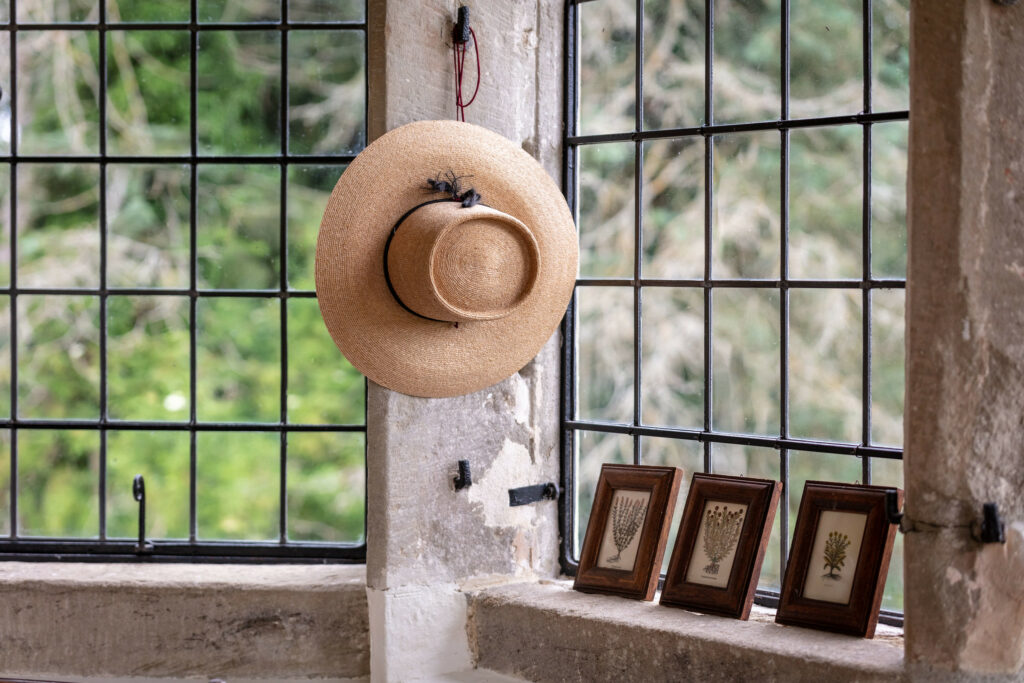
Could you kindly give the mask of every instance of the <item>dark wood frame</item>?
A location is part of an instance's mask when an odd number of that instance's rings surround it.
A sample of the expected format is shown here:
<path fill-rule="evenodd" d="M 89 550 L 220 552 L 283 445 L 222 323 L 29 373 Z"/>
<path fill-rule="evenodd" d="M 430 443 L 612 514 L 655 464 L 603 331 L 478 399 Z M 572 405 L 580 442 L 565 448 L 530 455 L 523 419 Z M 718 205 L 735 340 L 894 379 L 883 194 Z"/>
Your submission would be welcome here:
<path fill-rule="evenodd" d="M 789 561 L 783 582 L 776 621 L 783 624 L 803 626 L 869 638 L 874 636 L 897 526 L 889 521 L 886 510 L 886 494 L 895 491 L 899 508 L 903 504 L 903 490 L 892 487 L 870 486 L 808 481 L 805 486 L 796 524 Z M 810 557 L 818 529 L 820 516 L 823 511 L 866 513 L 867 518 L 848 603 L 844 605 L 803 597 L 802 592 L 812 560 L 817 564 L 818 559 Z"/>
<path fill-rule="evenodd" d="M 608 593 L 635 599 L 652 600 L 657 588 L 661 563 L 683 470 L 675 467 L 603 464 L 582 549 L 574 589 L 585 592 Z M 641 531 L 635 562 L 632 571 L 603 568 L 597 565 L 598 554 L 607 523 L 614 491 L 621 489 L 651 492 L 647 512 Z"/>
<path fill-rule="evenodd" d="M 677 535 L 660 600 L 660 604 L 746 620 L 749 615 L 783 484 L 777 481 L 699 473 L 694 473 Z M 706 503 L 710 500 L 727 503 L 746 504 L 747 508 L 727 585 L 723 588 L 685 581 L 693 557 Z"/>

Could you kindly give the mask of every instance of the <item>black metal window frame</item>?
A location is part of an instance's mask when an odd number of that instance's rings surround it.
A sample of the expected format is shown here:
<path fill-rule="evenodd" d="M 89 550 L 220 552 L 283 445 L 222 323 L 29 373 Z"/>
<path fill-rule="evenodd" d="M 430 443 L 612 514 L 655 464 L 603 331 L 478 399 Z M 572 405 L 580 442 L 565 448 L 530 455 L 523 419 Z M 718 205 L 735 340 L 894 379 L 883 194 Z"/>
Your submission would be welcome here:
<path fill-rule="evenodd" d="M 560 502 L 561 562 L 564 573 L 575 576 L 579 560 L 574 556 L 576 487 L 575 470 L 576 433 L 582 431 L 626 435 L 632 438 L 633 463 L 641 464 L 641 437 L 663 437 L 700 442 L 703 447 L 703 472 L 714 472 L 712 443 L 770 448 L 779 451 L 779 470 L 784 486 L 778 512 L 780 524 L 780 576 L 784 575 L 789 549 L 789 450 L 860 457 L 863 483 L 872 483 L 872 458 L 903 460 L 903 449 L 871 444 L 872 291 L 906 288 L 906 278 L 877 278 L 872 276 L 871 172 L 873 124 L 910 119 L 908 110 L 875 112 L 872 105 L 872 0 L 863 0 L 863 110 L 858 114 L 797 119 L 789 118 L 790 59 L 789 0 L 781 0 L 781 119 L 715 124 L 713 102 L 715 0 L 705 0 L 705 45 L 704 126 L 645 130 L 643 116 L 644 0 L 636 0 L 635 26 L 635 129 L 630 132 L 590 135 L 578 134 L 580 29 L 578 6 L 591 0 L 565 0 L 565 61 L 563 189 L 578 225 L 578 155 L 580 146 L 608 143 L 634 142 L 634 257 L 632 278 L 579 277 L 576 287 L 611 286 L 633 289 L 633 420 L 627 424 L 579 419 L 577 411 L 577 377 L 574 357 L 578 330 L 576 290 L 562 324 L 561 446 L 563 495 Z M 862 277 L 858 279 L 795 279 L 789 277 L 789 134 L 791 130 L 857 124 L 863 130 L 862 237 Z M 862 402 L 861 439 L 859 443 L 791 438 L 789 431 L 788 379 L 790 289 L 859 289 L 862 293 Z M 781 137 L 780 197 L 781 245 L 779 279 L 716 279 L 712 272 L 713 153 L 716 135 L 765 131 L 778 131 Z M 780 292 L 780 413 L 779 436 L 762 436 L 716 431 L 712 423 L 712 299 L 715 288 L 753 288 Z M 642 294 L 645 287 L 688 287 L 702 290 L 704 327 L 703 426 L 702 430 L 644 425 L 641 414 Z M 643 214 L 643 143 L 663 139 L 704 139 L 704 277 L 699 279 L 654 279 L 642 277 Z M 770 607 L 778 606 L 779 592 L 757 589 L 756 603 Z M 882 609 L 879 621 L 902 627 L 903 612 Z"/>
<path fill-rule="evenodd" d="M 199 23 L 198 0 L 190 0 L 189 22 L 107 22 L 106 1 L 99 2 L 97 22 L 18 23 L 17 0 L 10 0 L 8 23 L 0 23 L 10 40 L 11 131 L 17 131 L 17 33 L 68 30 L 98 33 L 99 97 L 99 153 L 90 155 L 19 155 L 17 135 L 11 134 L 10 153 L 0 158 L 10 169 L 10 285 L 0 289 L 10 300 L 11 348 L 11 415 L 0 421 L 0 429 L 10 430 L 10 536 L 0 538 L 0 560 L 49 561 L 247 562 L 258 563 L 365 563 L 366 544 L 291 541 L 287 534 L 287 441 L 289 433 L 310 432 L 359 433 L 366 434 L 365 417 L 362 424 L 315 424 L 289 423 L 287 413 L 288 371 L 288 299 L 317 298 L 314 290 L 293 290 L 288 287 L 288 166 L 295 164 L 343 165 L 354 160 L 356 154 L 300 155 L 289 153 L 288 86 L 288 37 L 292 30 L 362 31 L 365 58 L 367 25 L 364 21 L 288 21 L 288 0 L 282 0 L 279 21 Z M 199 422 L 196 401 L 197 302 L 207 297 L 229 297 L 280 301 L 280 417 L 278 422 Z M 190 43 L 189 99 L 190 103 L 189 155 L 120 156 L 107 154 L 107 32 L 114 31 L 189 31 Z M 44 164 L 87 163 L 99 166 L 100 281 L 99 288 L 24 288 L 17 285 L 17 190 L 18 164 Z M 277 165 L 280 169 L 279 247 L 281 256 L 278 289 L 199 289 L 197 270 L 197 170 L 204 165 Z M 107 300 L 110 295 L 179 296 L 189 299 L 189 419 L 185 421 L 112 420 L 108 416 L 107 367 Z M 281 38 L 280 153 L 259 155 L 200 155 L 197 121 L 199 33 L 212 31 L 279 31 Z M 120 164 L 179 164 L 189 168 L 189 287 L 185 289 L 107 287 L 107 167 Z M 99 296 L 100 419 L 28 419 L 18 417 L 17 303 L 19 295 Z M 143 553 L 137 552 L 136 540 L 107 537 L 107 434 L 112 431 L 177 431 L 189 433 L 189 537 L 180 541 L 147 539 L 153 548 Z M 198 539 L 196 518 L 197 438 L 198 432 L 258 432 L 279 434 L 279 539 L 272 541 L 215 541 Z M 18 432 L 39 429 L 96 430 L 99 434 L 99 530 L 96 538 L 74 539 L 18 537 Z M 364 127 L 369 78 L 364 78 Z"/>

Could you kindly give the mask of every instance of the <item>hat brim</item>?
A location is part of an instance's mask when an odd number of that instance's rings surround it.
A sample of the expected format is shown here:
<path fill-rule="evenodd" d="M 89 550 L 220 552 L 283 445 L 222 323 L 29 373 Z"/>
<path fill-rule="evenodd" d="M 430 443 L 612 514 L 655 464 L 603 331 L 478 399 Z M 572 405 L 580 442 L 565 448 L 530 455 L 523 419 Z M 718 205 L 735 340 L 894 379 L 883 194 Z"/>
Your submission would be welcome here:
<path fill-rule="evenodd" d="M 522 369 L 539 351 L 561 321 L 573 289 L 577 270 L 578 244 L 573 218 L 559 189 L 535 159 L 502 136 L 475 125 L 452 121 L 426 121 L 408 124 L 385 134 L 362 151 L 344 172 L 333 190 L 321 224 L 316 251 L 316 289 L 322 316 L 335 343 L 352 365 L 378 384 L 403 393 L 424 397 L 448 397 L 466 394 L 493 385 Z M 517 218 L 532 230 L 542 258 L 536 284 L 528 298 L 508 316 L 494 320 L 454 324 L 425 320 L 405 311 L 390 294 L 382 269 L 385 242 L 394 224 L 406 211 L 431 197 L 425 191 L 425 180 L 450 170 L 466 179 L 462 182 L 481 194 L 483 203 Z"/>

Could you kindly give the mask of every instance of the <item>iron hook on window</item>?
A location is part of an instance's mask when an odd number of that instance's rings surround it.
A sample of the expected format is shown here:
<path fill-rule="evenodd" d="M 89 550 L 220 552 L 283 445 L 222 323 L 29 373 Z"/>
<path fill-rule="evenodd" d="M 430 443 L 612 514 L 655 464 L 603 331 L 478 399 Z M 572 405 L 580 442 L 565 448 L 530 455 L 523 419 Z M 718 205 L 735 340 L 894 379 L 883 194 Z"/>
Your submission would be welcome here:
<path fill-rule="evenodd" d="M 152 544 L 146 541 L 145 536 L 145 512 L 146 508 L 145 493 L 145 487 L 143 475 L 139 474 L 134 477 L 132 489 L 134 499 L 139 503 L 138 526 L 138 539 L 135 549 L 135 554 L 147 554 L 152 552 L 153 548 Z"/>

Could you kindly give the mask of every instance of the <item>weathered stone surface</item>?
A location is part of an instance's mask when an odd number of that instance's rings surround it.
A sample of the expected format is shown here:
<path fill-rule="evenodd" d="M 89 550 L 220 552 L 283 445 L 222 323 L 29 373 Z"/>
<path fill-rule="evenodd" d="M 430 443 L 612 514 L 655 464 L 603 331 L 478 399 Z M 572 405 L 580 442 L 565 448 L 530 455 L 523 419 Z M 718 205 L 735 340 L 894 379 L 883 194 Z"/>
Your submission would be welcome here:
<path fill-rule="evenodd" d="M 906 449 L 907 517 L 914 530 L 906 539 L 906 599 L 908 659 L 928 670 L 1018 676 L 1024 663 L 1024 621 L 1021 617 L 1020 569 L 1024 566 L 1024 547 L 1014 538 L 1004 547 L 984 547 L 970 539 L 970 525 L 980 519 L 983 502 L 995 501 L 1010 522 L 1024 518 L 1024 458 L 1020 447 L 1024 440 L 1024 179 L 1024 40 L 1024 8 L 985 2 L 918 0 L 912 6 L 909 226 Z"/>
<path fill-rule="evenodd" d="M 609 596 L 589 595 L 572 591 L 567 584 L 533 584 L 489 588 L 473 596 L 471 604 L 471 624 L 475 628 L 479 666 L 537 681 L 809 681 L 889 681 L 902 679 L 903 662 L 902 641 L 883 626 L 873 641 L 775 624 L 766 616 L 744 622 Z"/>
<path fill-rule="evenodd" d="M 360 566 L 148 565 L 0 563 L 0 674 L 48 674 L 75 676 L 254 678 L 276 679 L 361 677 L 369 674 L 369 650 L 364 568 Z"/>

